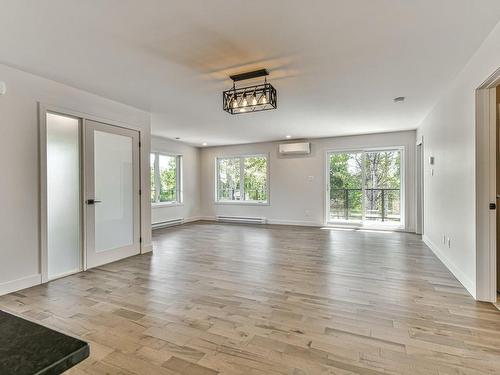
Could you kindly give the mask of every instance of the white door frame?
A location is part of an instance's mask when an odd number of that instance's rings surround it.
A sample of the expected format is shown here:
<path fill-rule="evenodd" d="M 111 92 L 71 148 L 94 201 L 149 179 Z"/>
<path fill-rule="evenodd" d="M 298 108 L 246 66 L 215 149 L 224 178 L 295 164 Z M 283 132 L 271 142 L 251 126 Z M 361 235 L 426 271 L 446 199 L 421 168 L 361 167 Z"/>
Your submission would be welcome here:
<path fill-rule="evenodd" d="M 47 132 L 46 113 L 55 113 L 80 119 L 80 133 L 81 161 L 85 160 L 83 154 L 85 146 L 83 133 L 85 128 L 85 120 L 90 120 L 128 129 L 138 131 L 140 140 L 144 138 L 143 130 L 138 126 L 90 114 L 76 110 L 46 103 L 38 102 L 39 151 L 39 197 L 40 201 L 39 216 L 40 223 L 39 228 L 40 270 L 42 283 L 48 282 L 48 254 L 47 231 Z M 82 253 L 82 270 L 87 270 L 86 252 L 84 251 L 86 247 L 85 237 L 86 229 L 85 225 L 86 219 L 83 204 L 83 200 L 85 185 L 85 176 L 83 172 L 84 169 L 81 163 L 81 176 L 82 206 L 81 210 L 82 214 L 82 229 L 81 227 L 82 241 L 81 245 Z M 139 225 L 141 238 L 144 238 L 143 227 L 142 223 L 143 217 L 143 209 L 142 200 L 145 195 L 141 195 L 139 207 Z M 142 170 L 141 166 L 142 160 L 142 151 L 139 149 L 139 185 L 142 190 Z M 141 241 L 140 246 L 140 252 L 143 253 L 149 252 Z"/>
<path fill-rule="evenodd" d="M 330 190 L 329 159 L 329 155 L 335 153 L 360 153 L 371 152 L 389 150 L 399 150 L 401 153 L 400 167 L 401 179 L 400 199 L 401 203 L 401 221 L 399 226 L 389 226 L 385 229 L 396 230 L 406 230 L 407 226 L 406 213 L 406 186 L 407 182 L 406 175 L 406 148 L 403 144 L 396 146 L 367 147 L 353 148 L 346 148 L 330 149 L 325 151 L 324 160 L 324 212 L 324 226 L 338 226 L 363 227 L 368 229 L 372 228 L 384 230 L 384 226 L 375 226 L 365 225 L 364 216 L 364 199 L 362 200 L 363 212 L 363 219 L 359 222 L 342 222 L 344 221 L 333 222 L 329 221 L 329 217 L 330 203 L 329 198 Z M 364 180 L 364 169 L 362 179 Z"/>
<path fill-rule="evenodd" d="M 496 112 L 497 108 L 496 99 L 496 88 L 500 83 L 500 68 L 486 80 L 476 91 L 476 104 L 475 153 L 476 157 L 475 166 L 476 173 L 475 178 L 475 225 L 476 263 L 476 299 L 489 302 L 496 302 L 496 275 L 498 271 L 496 267 L 497 247 L 496 209 L 490 209 L 490 203 L 497 204 L 496 195 Z"/>
<path fill-rule="evenodd" d="M 415 161 L 416 169 L 416 229 L 416 234 L 423 235 L 424 233 L 424 148 L 423 137 L 420 137 L 416 143 L 416 157 Z"/>

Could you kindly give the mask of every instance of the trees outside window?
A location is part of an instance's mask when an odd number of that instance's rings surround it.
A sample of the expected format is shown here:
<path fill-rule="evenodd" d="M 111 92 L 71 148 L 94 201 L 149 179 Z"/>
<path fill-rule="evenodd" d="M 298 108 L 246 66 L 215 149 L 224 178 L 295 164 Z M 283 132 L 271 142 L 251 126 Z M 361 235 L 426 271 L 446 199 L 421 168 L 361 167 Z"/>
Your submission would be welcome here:
<path fill-rule="evenodd" d="M 182 156 L 178 155 L 169 155 L 158 153 L 151 153 L 151 201 L 153 204 L 157 203 L 178 203 L 182 202 L 181 177 L 181 172 Z"/>
<path fill-rule="evenodd" d="M 268 202 L 268 157 L 265 155 L 253 155 L 251 156 L 243 156 L 222 158 L 218 158 L 216 164 L 217 172 L 216 201 L 227 201 L 256 202 L 260 203 L 264 203 Z"/>
<path fill-rule="evenodd" d="M 401 222 L 401 150 L 389 150 L 333 153 L 329 154 L 330 214 L 329 220 L 343 220 Z"/>

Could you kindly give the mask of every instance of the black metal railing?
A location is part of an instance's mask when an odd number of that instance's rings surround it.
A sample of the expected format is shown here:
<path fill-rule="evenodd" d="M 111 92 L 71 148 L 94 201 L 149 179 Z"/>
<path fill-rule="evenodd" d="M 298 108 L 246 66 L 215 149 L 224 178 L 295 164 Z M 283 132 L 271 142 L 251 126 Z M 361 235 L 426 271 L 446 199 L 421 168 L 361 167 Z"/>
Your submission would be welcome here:
<path fill-rule="evenodd" d="M 175 188 L 171 188 L 173 189 L 162 189 L 159 194 L 159 202 L 172 202 L 177 200 L 177 189 Z"/>
<path fill-rule="evenodd" d="M 230 188 L 224 189 L 218 189 L 218 200 L 230 200 L 232 201 L 237 200 L 242 200 L 241 193 L 240 189 Z M 245 191 L 245 200 L 258 201 L 267 201 L 267 189 L 250 189 L 246 188 Z"/>
<path fill-rule="evenodd" d="M 364 219 L 376 221 L 400 221 L 401 207 L 401 194 L 400 189 L 390 188 L 370 188 L 364 189 L 364 199 L 362 189 L 354 189 L 332 188 L 330 191 L 330 219 L 355 220 L 361 220 L 363 217 L 363 198 L 364 200 Z"/>

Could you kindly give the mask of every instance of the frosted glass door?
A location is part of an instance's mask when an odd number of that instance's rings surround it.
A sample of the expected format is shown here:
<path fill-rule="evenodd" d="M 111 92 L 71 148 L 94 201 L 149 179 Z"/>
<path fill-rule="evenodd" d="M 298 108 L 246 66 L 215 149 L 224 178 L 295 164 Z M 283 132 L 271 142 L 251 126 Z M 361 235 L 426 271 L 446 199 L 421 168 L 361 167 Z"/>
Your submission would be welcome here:
<path fill-rule="evenodd" d="M 139 253 L 139 171 L 138 132 L 91 121 L 86 121 L 86 175 L 87 239 L 87 269 Z"/>
<path fill-rule="evenodd" d="M 80 271 L 82 266 L 81 237 L 80 158 L 80 119 L 53 113 L 47 113 L 46 118 L 46 132 L 47 180 L 47 273 L 48 279 L 52 279 Z"/>

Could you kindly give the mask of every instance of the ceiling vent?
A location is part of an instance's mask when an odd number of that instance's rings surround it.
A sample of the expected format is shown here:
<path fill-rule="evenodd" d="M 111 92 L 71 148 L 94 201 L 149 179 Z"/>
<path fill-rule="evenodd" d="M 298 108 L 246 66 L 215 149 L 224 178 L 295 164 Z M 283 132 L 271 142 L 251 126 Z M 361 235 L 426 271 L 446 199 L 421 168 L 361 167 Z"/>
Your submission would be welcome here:
<path fill-rule="evenodd" d="M 282 155 L 306 155 L 310 154 L 310 142 L 299 142 L 295 143 L 287 143 L 279 144 L 279 154 Z"/>

